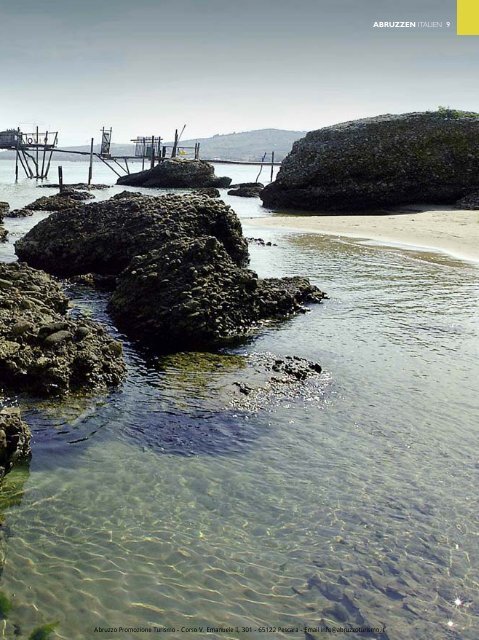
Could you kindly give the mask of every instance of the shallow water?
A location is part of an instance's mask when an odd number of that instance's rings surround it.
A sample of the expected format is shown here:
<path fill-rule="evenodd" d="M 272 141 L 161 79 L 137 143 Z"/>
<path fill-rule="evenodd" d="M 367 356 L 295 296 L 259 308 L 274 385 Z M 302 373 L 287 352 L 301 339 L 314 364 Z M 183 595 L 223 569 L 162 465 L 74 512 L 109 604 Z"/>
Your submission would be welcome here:
<path fill-rule="evenodd" d="M 262 351 L 303 356 L 320 362 L 325 370 L 320 394 L 306 402 L 299 398 L 255 415 L 229 409 L 222 389 L 227 371 L 239 365 L 234 357 L 221 368 L 201 356 L 153 361 L 126 344 L 129 372 L 125 385 L 108 398 L 77 400 L 56 406 L 19 399 L 34 435 L 31 469 L 11 472 L 0 491 L 5 560 L 0 589 L 14 602 L 4 637 L 12 638 L 15 623 L 25 639 L 36 624 L 59 620 L 58 637 L 67 640 L 102 637 L 94 627 L 175 627 L 168 637 L 185 637 L 181 627 L 234 627 L 234 632 L 212 632 L 210 638 L 305 638 L 304 626 L 343 625 L 386 627 L 384 633 L 348 633 L 347 638 L 477 639 L 479 607 L 476 480 L 478 472 L 478 268 L 443 256 L 375 247 L 358 242 L 246 227 L 244 233 L 275 241 L 277 247 L 251 247 L 252 265 L 262 276 L 306 274 L 331 297 L 307 314 L 266 330 L 233 354 Z M 69 290 L 77 307 L 108 323 L 104 296 L 78 287 Z M 0 199 L 19 207 L 38 196 L 31 184 L 0 185 Z M 257 200 L 228 199 L 242 217 L 263 215 Z M 43 216 L 37 213 L 32 220 L 6 221 L 13 238 Z M 114 638 L 145 638 L 152 634 L 135 631 L 107 634 Z M 82 179 L 83 165 L 66 170 L 67 181 Z M 13 259 L 11 243 L 0 247 L 0 259 Z M 239 167 L 243 179 L 254 179 L 255 168 Z M 235 168 L 223 167 L 217 172 L 231 175 Z M 186 637 L 206 637 L 205 630 Z M 289 633 L 277 627 L 300 627 Z M 114 188 L 99 197 L 108 197 L 120 188 Z M 261 632 L 267 625 L 277 630 Z"/>

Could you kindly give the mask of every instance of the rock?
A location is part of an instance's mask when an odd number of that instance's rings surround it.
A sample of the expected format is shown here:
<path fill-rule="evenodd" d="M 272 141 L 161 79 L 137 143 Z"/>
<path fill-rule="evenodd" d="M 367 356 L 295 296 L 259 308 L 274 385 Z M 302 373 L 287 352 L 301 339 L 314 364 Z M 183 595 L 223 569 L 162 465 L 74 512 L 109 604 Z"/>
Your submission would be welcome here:
<path fill-rule="evenodd" d="M 288 362 L 292 358 L 271 353 L 250 353 L 243 355 L 202 351 L 198 352 L 180 352 L 160 355 L 150 362 L 160 374 L 157 379 L 158 392 L 163 399 L 163 409 L 169 417 L 167 421 L 149 411 L 139 403 L 135 420 L 125 425 L 125 434 L 138 443 L 139 436 L 142 445 L 161 454 L 188 455 L 204 454 L 215 455 L 244 451 L 255 445 L 257 438 L 264 437 L 264 422 L 248 421 L 248 415 L 266 411 L 271 412 L 284 405 L 293 402 L 303 402 L 309 407 L 320 403 L 328 382 L 312 367 L 307 379 L 299 381 L 284 374 L 282 382 L 278 382 L 278 375 L 272 368 L 278 359 Z M 171 379 L 175 380 L 175 394 L 171 393 Z M 202 405 L 201 415 L 197 411 L 199 397 Z M 140 434 L 137 424 L 142 425 Z"/>
<path fill-rule="evenodd" d="M 157 165 L 154 168 L 120 177 L 116 183 L 121 185 L 163 188 L 170 188 L 227 187 L 231 182 L 231 178 L 221 177 L 216 177 L 214 173 L 214 167 L 210 163 L 200 160 L 185 160 L 176 158 L 163 160 Z"/>
<path fill-rule="evenodd" d="M 0 242 L 1 242 L 5 241 L 7 236 L 8 232 L 2 225 L 3 219 L 4 214 L 8 212 L 9 208 L 9 207 L 8 203 L 0 203 L 0 205 L 7 205 L 7 207 L 2 209 L 0 206 Z"/>
<path fill-rule="evenodd" d="M 261 197 L 265 206 L 314 211 L 349 211 L 420 202 L 451 203 L 479 188 L 479 114 L 440 109 L 435 112 L 388 115 L 348 122 L 313 131 L 294 144 L 291 153 L 285 158 L 275 181 L 262 190 Z"/>
<path fill-rule="evenodd" d="M 121 345 L 110 337 L 102 326 L 88 319 L 73 319 L 67 316 L 68 300 L 58 284 L 47 274 L 18 263 L 0 264 L 0 282 L 6 282 L 10 286 L 3 286 L 0 298 L 0 386 L 10 389 L 14 392 L 28 391 L 42 396 L 63 395 L 71 391 L 98 392 L 120 383 L 125 374 L 125 367 L 121 353 Z"/>
<path fill-rule="evenodd" d="M 27 208 L 23 208 L 23 209 L 12 210 L 5 214 L 5 217 L 12 218 L 16 218 L 32 216 L 34 212 L 33 210 Z"/>
<path fill-rule="evenodd" d="M 30 432 L 27 425 L 21 419 L 19 410 L 15 408 L 2 408 L 0 411 L 0 479 L 11 470 L 14 463 L 22 459 L 27 459 L 30 455 Z"/>
<path fill-rule="evenodd" d="M 74 276 L 69 279 L 69 283 L 83 285 L 95 288 L 95 289 L 103 291 L 110 291 L 114 289 L 116 285 L 116 275 L 102 275 L 94 273 L 88 273 L 82 275 Z"/>
<path fill-rule="evenodd" d="M 192 192 L 192 194 L 211 197 L 212 198 L 220 198 L 220 193 L 218 189 L 214 187 L 206 187 L 202 188 L 196 189 Z"/>
<path fill-rule="evenodd" d="M 255 273 L 235 264 L 217 237 L 205 236 L 176 239 L 145 255 L 136 257 L 118 279 L 118 285 L 111 298 L 109 309 L 119 326 L 133 337 L 150 343 L 158 350 L 168 352 L 186 349 L 217 346 L 247 335 L 265 319 L 284 318 L 304 309 L 303 303 L 320 301 L 325 295 L 303 278 L 292 278 L 259 280 Z"/>
<path fill-rule="evenodd" d="M 270 241 L 265 241 L 265 240 L 261 238 L 247 237 L 246 239 L 249 244 L 256 244 L 256 245 L 265 247 L 266 246 L 270 247 L 273 246 L 277 246 L 277 244 L 273 243 Z"/>
<path fill-rule="evenodd" d="M 258 197 L 264 188 L 264 185 L 260 183 L 241 183 L 239 184 L 231 185 L 231 189 L 228 191 L 228 195 L 251 198 L 254 197 Z"/>
<path fill-rule="evenodd" d="M 221 241 L 229 255 L 238 264 L 246 264 L 248 260 L 248 246 L 242 234 L 241 223 L 232 209 L 220 200 L 202 196 L 168 194 L 160 197 L 142 196 L 125 197 L 78 206 L 74 209 L 55 213 L 40 222 L 15 244 L 15 249 L 19 258 L 34 267 L 65 277 L 90 273 L 113 275 L 120 273 L 129 263 L 133 257 L 161 247 L 175 237 L 193 237 L 211 234 Z"/>
<path fill-rule="evenodd" d="M 85 191 L 92 190 L 105 190 L 111 188 L 111 185 L 101 184 L 74 183 L 70 184 L 65 184 L 63 185 L 65 189 L 72 189 Z M 59 189 L 61 185 L 52 183 L 37 185 L 37 188 L 54 188 Z"/>
<path fill-rule="evenodd" d="M 479 209 L 479 191 L 469 194 L 458 200 L 455 204 L 456 208 L 460 209 L 475 210 Z"/>
<path fill-rule="evenodd" d="M 51 196 L 43 196 L 28 205 L 25 209 L 30 212 L 33 211 L 62 211 L 70 209 L 78 205 L 79 202 L 85 200 L 95 198 L 92 194 L 85 191 L 78 191 L 71 188 L 63 188 L 65 189 L 61 192 Z M 23 210 L 19 210 L 14 213 L 17 217 L 21 215 L 32 215 L 28 213 L 22 214 Z"/>
<path fill-rule="evenodd" d="M 125 190 L 121 192 L 114 195 L 111 199 L 114 200 L 128 199 L 140 197 L 144 197 L 146 195 L 144 193 Z"/>
<path fill-rule="evenodd" d="M 280 402 L 300 397 L 306 400 L 317 400 L 318 396 L 317 384 L 322 370 L 320 364 L 295 356 L 279 356 L 269 353 L 253 353 L 246 356 L 247 366 L 241 373 L 240 380 L 227 387 L 230 400 L 230 406 L 243 410 L 256 411 L 272 407 Z"/>
<path fill-rule="evenodd" d="M 230 184 L 230 188 L 234 189 L 245 188 L 255 188 L 262 189 L 264 188 L 264 184 L 259 182 L 246 182 L 242 183 Z"/>
<path fill-rule="evenodd" d="M 1 220 L 4 215 L 8 214 L 8 213 L 10 209 L 9 203 L 7 202 L 0 201 L 0 222 Z"/>

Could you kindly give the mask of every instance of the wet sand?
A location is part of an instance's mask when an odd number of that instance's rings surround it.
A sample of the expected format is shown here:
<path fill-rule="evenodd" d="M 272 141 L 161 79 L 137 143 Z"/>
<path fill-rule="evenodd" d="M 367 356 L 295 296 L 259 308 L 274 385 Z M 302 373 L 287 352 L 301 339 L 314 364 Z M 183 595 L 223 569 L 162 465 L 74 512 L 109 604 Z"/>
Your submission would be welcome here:
<path fill-rule="evenodd" d="M 269 227 L 297 231 L 372 240 L 381 243 L 440 251 L 458 258 L 479 262 L 479 211 L 461 210 L 453 210 L 445 206 L 433 206 L 417 205 L 394 210 L 381 215 L 344 215 L 274 214 L 270 216 L 248 220 L 248 224 L 263 227 Z"/>

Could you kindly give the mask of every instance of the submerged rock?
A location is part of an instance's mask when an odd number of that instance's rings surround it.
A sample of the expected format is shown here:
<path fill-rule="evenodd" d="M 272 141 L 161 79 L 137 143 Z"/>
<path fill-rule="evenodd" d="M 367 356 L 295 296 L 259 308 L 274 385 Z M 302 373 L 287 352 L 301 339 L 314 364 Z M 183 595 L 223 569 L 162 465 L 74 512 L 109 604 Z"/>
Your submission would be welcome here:
<path fill-rule="evenodd" d="M 30 432 L 28 426 L 22 421 L 19 410 L 15 408 L 0 408 L 0 480 L 8 473 L 16 462 L 23 459 L 27 459 L 30 455 Z"/>
<path fill-rule="evenodd" d="M 122 185 L 147 187 L 168 188 L 226 187 L 230 185 L 232 179 L 225 177 L 219 177 L 215 176 L 213 164 L 200 160 L 166 159 L 157 164 L 154 168 L 120 177 L 117 181 L 117 184 Z"/>
<path fill-rule="evenodd" d="M 68 300 L 58 284 L 45 273 L 32 269 L 25 264 L 0 264 L 0 385 L 16 392 L 24 390 L 40 395 L 63 395 L 71 391 L 97 392 L 120 383 L 125 373 L 121 344 L 110 337 L 102 326 L 88 319 L 73 320 L 66 315 Z"/>
<path fill-rule="evenodd" d="M 255 273 L 235 264 L 219 239 L 211 237 L 181 238 L 167 243 L 159 250 L 134 258 L 129 267 L 119 276 L 117 287 L 110 301 L 109 309 L 120 327 L 133 337 L 149 342 L 160 351 L 176 351 L 181 349 L 211 347 L 245 336 L 263 320 L 286 317 L 303 310 L 304 302 L 319 302 L 325 295 L 303 278 L 292 278 L 260 280 Z"/>
<path fill-rule="evenodd" d="M 285 158 L 275 181 L 266 187 L 261 194 L 264 205 L 309 211 L 348 211 L 419 202 L 452 203 L 474 190 L 479 190 L 479 114 L 442 109 L 436 112 L 412 113 L 397 115 L 386 115 L 338 124 L 311 132 L 294 144 L 291 153 Z"/>
<path fill-rule="evenodd" d="M 270 241 L 266 241 L 262 238 L 247 237 L 246 239 L 249 244 L 253 244 L 264 247 L 269 247 L 276 246 L 278 245 Z"/>
<path fill-rule="evenodd" d="M 127 267 L 133 257 L 161 247 L 171 239 L 209 235 L 215 236 L 224 246 L 230 257 L 238 264 L 245 264 L 248 260 L 248 246 L 242 234 L 241 223 L 232 209 L 221 201 L 207 197 L 190 195 L 186 196 L 169 194 L 159 197 L 133 195 L 132 197 L 113 198 L 107 201 L 81 205 L 69 211 L 55 213 L 40 222 L 15 244 L 18 257 L 32 266 L 60 276 L 80 275 L 93 272 L 105 275 L 115 275 Z"/>
<path fill-rule="evenodd" d="M 258 183 L 253 183 L 242 183 L 231 185 L 231 189 L 228 191 L 228 195 L 251 198 L 258 197 L 264 188 L 264 184 L 257 182 Z"/>
<path fill-rule="evenodd" d="M 265 411 L 272 412 L 285 403 L 297 402 L 322 403 L 329 384 L 329 379 L 321 374 L 321 367 L 317 364 L 295 356 L 279 356 L 270 352 L 242 354 L 211 353 L 203 352 L 182 352 L 159 356 L 151 365 L 161 373 L 155 383 L 163 399 L 165 412 L 138 414 L 124 426 L 126 434 L 143 446 L 151 447 L 161 453 L 180 455 L 195 455 L 199 454 L 216 455 L 243 451 L 254 445 L 264 433 L 264 423 L 249 420 L 250 415 Z M 173 379 L 175 394 L 170 393 Z"/>

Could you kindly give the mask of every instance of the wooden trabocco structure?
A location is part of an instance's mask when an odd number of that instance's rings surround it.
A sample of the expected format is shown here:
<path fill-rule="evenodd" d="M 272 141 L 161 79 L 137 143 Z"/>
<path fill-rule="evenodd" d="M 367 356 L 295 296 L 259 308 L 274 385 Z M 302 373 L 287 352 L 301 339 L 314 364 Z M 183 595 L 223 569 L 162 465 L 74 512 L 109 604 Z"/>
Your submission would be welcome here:
<path fill-rule="evenodd" d="M 40 132 L 37 126 L 35 132 L 29 133 L 25 133 L 19 129 L 10 129 L 0 132 L 0 149 L 14 150 L 16 154 L 15 176 L 17 181 L 19 174 L 19 165 L 20 163 L 27 177 L 31 178 L 42 179 L 47 178 L 53 153 L 55 149 L 58 141 L 58 132 Z"/>

